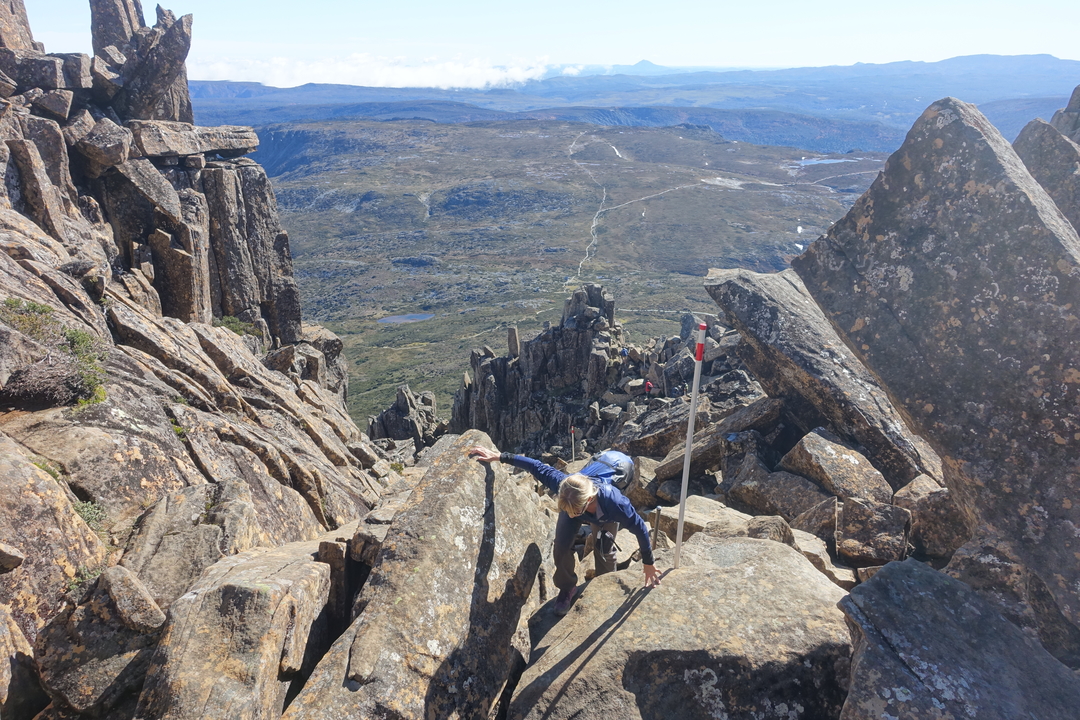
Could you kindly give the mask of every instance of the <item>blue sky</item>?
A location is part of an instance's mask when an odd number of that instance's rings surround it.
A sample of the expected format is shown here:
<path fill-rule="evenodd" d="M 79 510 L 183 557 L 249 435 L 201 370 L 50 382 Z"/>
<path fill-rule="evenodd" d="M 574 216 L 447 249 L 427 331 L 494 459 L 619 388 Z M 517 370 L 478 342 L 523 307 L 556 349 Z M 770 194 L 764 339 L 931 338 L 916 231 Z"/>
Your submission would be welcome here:
<path fill-rule="evenodd" d="M 772 67 L 841 65 L 912 60 L 933 61 L 968 54 L 1047 54 L 1080 61 L 1080 1 L 1037 0 L 1025 3 L 909 0 L 894 3 L 859 0 L 781 0 L 689 2 L 685 0 L 586 3 L 567 0 L 511 4 L 490 0 L 393 2 L 389 0 L 303 0 L 299 2 L 234 0 L 168 0 L 163 4 L 178 14 L 194 13 L 194 41 L 188 64 L 190 78 L 209 80 L 254 80 L 281 87 L 316 82 L 390 86 L 478 87 L 539 77 L 550 65 L 631 64 L 643 59 L 667 66 Z M 49 52 L 90 52 L 88 0 L 25 0 L 35 38 L 44 42 Z M 144 4 L 148 22 L 153 25 L 154 3 Z"/>

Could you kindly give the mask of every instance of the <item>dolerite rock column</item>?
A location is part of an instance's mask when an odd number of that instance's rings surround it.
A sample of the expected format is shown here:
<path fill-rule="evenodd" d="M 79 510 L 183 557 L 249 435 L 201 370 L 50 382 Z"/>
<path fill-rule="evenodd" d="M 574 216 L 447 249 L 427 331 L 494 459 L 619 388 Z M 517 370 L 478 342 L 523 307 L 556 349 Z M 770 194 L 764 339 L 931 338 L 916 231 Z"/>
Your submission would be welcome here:
<path fill-rule="evenodd" d="M 0 4 L 0 47 L 18 50 L 40 50 L 34 40 L 29 24 L 23 0 L 12 0 Z"/>
<path fill-rule="evenodd" d="M 1080 417 L 1076 412 L 1080 388 L 1080 238 L 1043 188 L 1034 180 L 1012 148 L 974 107 L 948 97 L 928 107 L 877 180 L 846 216 L 792 264 L 811 293 L 863 362 L 884 382 L 896 402 L 942 456 L 945 483 L 976 522 L 976 534 L 1010 548 L 1050 590 L 1063 616 L 1074 625 L 1080 624 L 1080 540 L 1074 530 L 1080 522 Z"/>
<path fill-rule="evenodd" d="M 140 0 L 91 0 L 92 30 L 96 67 L 109 69 L 117 76 L 114 81 L 117 90 L 112 98 L 113 107 L 123 119 L 151 119 L 193 122 L 185 63 L 192 40 L 192 15 L 187 15 L 177 20 L 171 12 L 158 7 L 156 24 L 152 29 L 145 26 Z"/>
<path fill-rule="evenodd" d="M 499 448 L 516 448 L 523 452 L 544 451 L 549 445 L 569 443 L 568 430 L 575 416 L 579 417 L 588 402 L 599 398 L 607 388 L 609 365 L 622 341 L 622 328 L 614 319 L 614 297 L 599 285 L 585 284 L 566 301 L 562 322 L 556 327 L 548 327 L 534 338 L 518 343 L 519 355 L 496 356 L 492 349 L 474 350 L 471 359 L 471 373 L 455 395 L 450 424 L 450 432 L 462 432 L 471 428 L 487 432 Z"/>

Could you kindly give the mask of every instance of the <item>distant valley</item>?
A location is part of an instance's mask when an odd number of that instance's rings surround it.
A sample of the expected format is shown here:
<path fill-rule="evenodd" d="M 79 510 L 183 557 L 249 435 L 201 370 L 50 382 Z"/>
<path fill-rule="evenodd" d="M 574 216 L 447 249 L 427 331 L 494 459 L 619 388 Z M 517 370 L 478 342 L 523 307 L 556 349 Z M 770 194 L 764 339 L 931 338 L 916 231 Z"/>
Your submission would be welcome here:
<path fill-rule="evenodd" d="M 782 70 L 666 74 L 652 65 L 645 74 L 553 77 L 516 87 L 483 91 L 312 85 L 280 90 L 252 83 L 190 82 L 196 115 L 203 124 L 234 123 L 256 125 L 262 145 L 254 156 L 271 175 L 292 245 L 306 316 L 341 334 L 353 365 L 349 410 L 359 421 L 389 405 L 400 382 L 435 391 L 441 407 L 447 409 L 474 346 L 504 350 L 506 326 L 517 325 L 525 337 L 559 318 L 568 289 L 585 281 L 600 282 L 615 291 L 621 319 L 637 340 L 676 332 L 681 311 L 713 312 L 700 280 L 710 266 L 778 270 L 847 211 L 927 104 L 946 94 L 976 103 L 1010 140 L 1032 117 L 1050 118 L 1080 78 L 1080 63 L 1043 56 L 979 56 L 938 62 Z M 397 315 L 430 318 L 412 322 L 386 322 Z"/>
<path fill-rule="evenodd" d="M 255 156 L 273 177 L 284 224 L 288 228 L 306 315 L 342 335 L 353 367 L 349 409 L 356 418 L 387 407 L 399 382 L 434 391 L 445 408 L 467 367 L 469 349 L 487 344 L 504 351 L 507 325 L 517 325 L 525 336 L 560 320 L 564 297 L 581 282 L 601 282 L 616 294 L 620 317 L 637 341 L 677 332 L 681 311 L 716 312 L 701 286 L 709 266 L 779 270 L 842 214 L 875 177 L 886 156 L 873 153 L 820 155 L 792 149 L 731 142 L 705 127 L 681 126 L 666 128 L 603 127 L 554 120 L 459 124 L 341 120 L 261 127 L 262 146 Z M 432 319 L 406 324 L 379 323 L 380 318 L 431 313 Z"/>

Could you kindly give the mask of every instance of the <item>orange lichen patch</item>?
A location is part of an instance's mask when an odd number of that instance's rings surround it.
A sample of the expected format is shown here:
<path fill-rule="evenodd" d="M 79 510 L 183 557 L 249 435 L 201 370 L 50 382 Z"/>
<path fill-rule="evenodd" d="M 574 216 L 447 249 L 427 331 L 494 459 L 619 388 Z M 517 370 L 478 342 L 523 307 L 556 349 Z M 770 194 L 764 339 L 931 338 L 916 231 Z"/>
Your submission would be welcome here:
<path fill-rule="evenodd" d="M 933 141 L 933 145 L 934 149 L 940 149 L 942 148 L 944 143 L 942 138 L 937 138 Z"/>
<path fill-rule="evenodd" d="M 858 332 L 865 328 L 866 324 L 865 318 L 859 317 L 855 322 L 850 329 L 849 332 Z"/>

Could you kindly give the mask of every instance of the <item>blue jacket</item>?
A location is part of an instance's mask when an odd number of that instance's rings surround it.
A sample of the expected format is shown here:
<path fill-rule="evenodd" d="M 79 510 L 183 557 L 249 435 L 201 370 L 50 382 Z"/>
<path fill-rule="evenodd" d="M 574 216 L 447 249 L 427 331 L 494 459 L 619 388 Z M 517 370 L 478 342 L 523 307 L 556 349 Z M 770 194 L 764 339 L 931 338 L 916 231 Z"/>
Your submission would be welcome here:
<path fill-rule="evenodd" d="M 618 522 L 620 526 L 631 531 L 637 539 L 644 564 L 653 565 L 654 561 L 648 529 L 629 500 L 615 487 L 607 483 L 605 478 L 593 477 L 598 490 L 597 501 L 603 519 L 598 518 L 595 514 L 587 512 L 579 516 L 586 522 L 593 524 L 601 524 L 609 522 Z M 557 495 L 561 482 L 569 475 L 544 463 L 525 456 L 502 452 L 501 461 L 526 470 Z"/>

